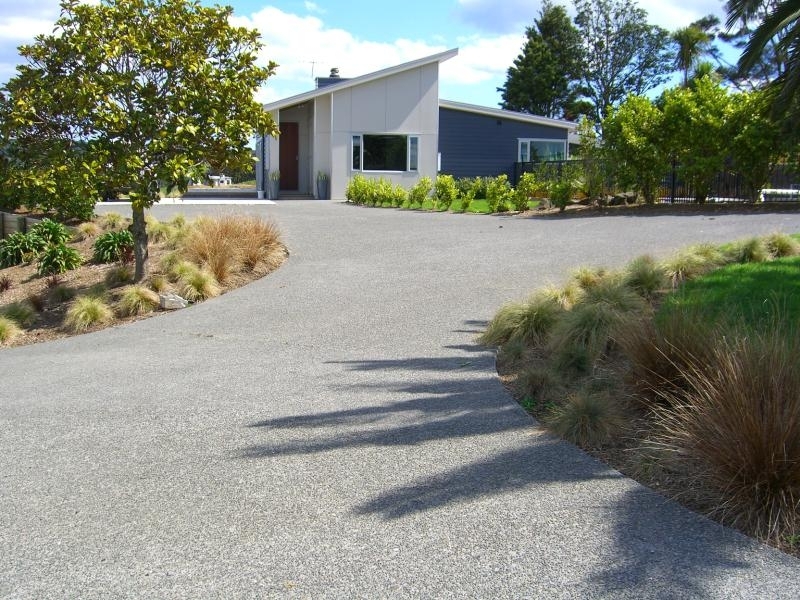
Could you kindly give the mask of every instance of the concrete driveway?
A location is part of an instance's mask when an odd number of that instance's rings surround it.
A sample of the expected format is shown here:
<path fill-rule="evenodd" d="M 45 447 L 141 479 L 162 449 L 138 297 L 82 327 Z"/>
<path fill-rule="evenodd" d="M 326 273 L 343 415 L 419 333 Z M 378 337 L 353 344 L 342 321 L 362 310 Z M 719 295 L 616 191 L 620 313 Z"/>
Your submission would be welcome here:
<path fill-rule="evenodd" d="M 278 220 L 293 254 L 283 268 L 261 281 L 187 310 L 84 336 L 0 352 L 0 597 L 14 598 L 796 598 L 800 584 L 800 562 L 683 509 L 542 431 L 498 384 L 492 353 L 475 345 L 474 338 L 500 304 L 550 282 L 562 282 L 568 269 L 584 264 L 620 265 L 643 251 L 661 256 L 691 242 L 722 241 L 779 230 L 800 232 L 800 213 L 715 216 L 607 217 L 545 220 L 373 210 L 329 202 L 282 202 L 274 206 L 240 207 Z M 153 209 L 157 217 L 239 209 L 165 206 Z"/>

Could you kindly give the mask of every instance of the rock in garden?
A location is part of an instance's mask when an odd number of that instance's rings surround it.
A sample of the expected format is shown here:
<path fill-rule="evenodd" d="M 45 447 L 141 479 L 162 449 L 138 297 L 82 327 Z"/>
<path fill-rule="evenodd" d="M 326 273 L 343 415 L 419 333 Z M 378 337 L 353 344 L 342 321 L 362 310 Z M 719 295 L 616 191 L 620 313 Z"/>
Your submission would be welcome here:
<path fill-rule="evenodd" d="M 159 304 L 161 309 L 166 310 L 182 309 L 188 306 L 188 301 L 185 299 L 173 293 L 159 294 Z"/>

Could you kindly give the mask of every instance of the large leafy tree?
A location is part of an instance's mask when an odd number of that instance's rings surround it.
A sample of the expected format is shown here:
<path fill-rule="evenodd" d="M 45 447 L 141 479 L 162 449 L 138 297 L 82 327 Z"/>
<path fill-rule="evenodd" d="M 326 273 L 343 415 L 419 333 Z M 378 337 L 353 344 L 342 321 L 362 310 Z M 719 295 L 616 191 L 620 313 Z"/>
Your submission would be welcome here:
<path fill-rule="evenodd" d="M 646 97 L 630 95 L 622 104 L 610 110 L 603 123 L 604 151 L 609 166 L 619 184 L 624 188 L 634 190 L 642 196 L 647 203 L 654 203 L 660 183 L 669 164 L 669 155 L 664 144 L 664 113 Z"/>
<path fill-rule="evenodd" d="M 724 71 L 727 80 L 740 89 L 749 89 L 760 88 L 778 79 L 785 73 L 787 66 L 787 49 L 781 42 L 781 36 L 774 35 L 764 42 L 756 56 L 751 57 L 746 64 L 728 66 Z M 727 27 L 729 31 L 720 33 L 719 37 L 744 53 L 755 31 L 780 4 L 780 0 L 767 0 L 749 1 L 739 0 L 726 3 L 728 15 Z"/>
<path fill-rule="evenodd" d="M 545 1 L 533 27 L 526 28 L 526 40 L 521 52 L 507 72 L 507 78 L 503 87 L 497 89 L 502 95 L 501 106 L 505 109 L 541 115 L 555 118 L 575 115 L 580 77 L 581 51 L 579 33 L 572 23 L 564 7 Z"/>
<path fill-rule="evenodd" d="M 618 105 L 628 94 L 641 95 L 667 81 L 673 67 L 674 59 L 670 35 L 665 29 L 648 23 L 646 12 L 637 6 L 635 0 L 574 0 L 576 11 L 575 22 L 580 33 L 583 47 L 582 68 L 583 92 L 594 106 L 594 120 L 600 123 L 611 107 Z"/>
<path fill-rule="evenodd" d="M 18 67 L 16 76 L 6 85 L 7 98 L 2 107 L 2 120 L 7 139 L 35 142 L 44 160 L 54 155 L 68 155 L 70 168 L 101 185 L 127 189 L 131 198 L 137 281 L 144 276 L 148 245 L 143 212 L 159 200 L 160 185 L 185 185 L 189 178 L 197 176 L 208 163 L 234 167 L 252 159 L 247 144 L 254 133 L 277 133 L 274 122 L 252 96 L 274 71 L 275 63 L 260 68 L 256 62 L 260 46 L 258 32 L 230 25 L 231 7 L 203 7 L 199 2 L 187 0 L 101 0 L 96 4 L 82 4 L 75 0 L 63 0 L 53 35 L 38 36 L 34 44 L 19 49 L 27 63 Z"/>
<path fill-rule="evenodd" d="M 791 123 L 796 124 L 800 105 L 797 98 L 800 91 L 800 0 L 778 0 L 766 3 L 762 0 L 730 0 L 727 5 L 729 17 L 727 23 L 730 29 L 738 23 L 748 24 L 757 18 L 759 23 L 750 36 L 738 65 L 740 74 L 752 73 L 754 69 L 760 69 L 765 63 L 778 70 L 770 73 L 774 78 L 768 84 L 775 93 L 775 107 L 779 113 L 789 116 Z"/>

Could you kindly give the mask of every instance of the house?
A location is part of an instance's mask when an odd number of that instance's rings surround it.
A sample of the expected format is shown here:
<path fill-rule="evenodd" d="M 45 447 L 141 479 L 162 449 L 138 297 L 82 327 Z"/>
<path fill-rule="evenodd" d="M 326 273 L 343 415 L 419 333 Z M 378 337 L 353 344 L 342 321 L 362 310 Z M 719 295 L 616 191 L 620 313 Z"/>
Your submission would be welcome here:
<path fill-rule="evenodd" d="M 330 198 L 344 198 L 346 185 L 355 174 L 384 178 L 410 189 L 423 175 L 434 179 L 439 172 L 462 176 L 495 175 L 505 173 L 512 177 L 516 163 L 552 157 L 566 158 L 568 151 L 568 134 L 574 127 L 574 123 L 439 99 L 439 64 L 457 55 L 457 48 L 440 53 L 351 79 L 340 78 L 337 71 L 327 78 L 317 78 L 317 89 L 265 105 L 280 128 L 280 136 L 260 139 L 256 150 L 259 160 L 256 179 L 260 197 L 320 196 L 326 192 L 317 186 L 317 178 L 324 177 Z M 271 184 L 278 173 L 280 190 L 271 189 Z"/>

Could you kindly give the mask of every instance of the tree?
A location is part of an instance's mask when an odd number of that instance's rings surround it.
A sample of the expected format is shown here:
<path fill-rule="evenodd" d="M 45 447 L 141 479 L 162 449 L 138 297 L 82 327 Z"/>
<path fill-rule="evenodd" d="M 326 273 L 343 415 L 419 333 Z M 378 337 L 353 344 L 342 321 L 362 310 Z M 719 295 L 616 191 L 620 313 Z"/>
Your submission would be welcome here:
<path fill-rule="evenodd" d="M 646 97 L 630 95 L 619 107 L 612 108 L 603 123 L 604 149 L 607 162 L 619 184 L 624 188 L 630 188 L 642 195 L 647 203 L 654 203 L 660 183 L 669 164 L 669 155 L 665 148 L 663 137 L 664 113 Z"/>
<path fill-rule="evenodd" d="M 762 0 L 729 0 L 728 5 L 728 27 L 732 28 L 737 22 L 747 24 L 755 18 L 761 18 L 760 23 L 751 35 L 738 64 L 740 74 L 750 73 L 764 64 L 765 57 L 771 58 L 773 67 L 778 67 L 777 75 L 769 84 L 777 94 L 774 105 L 779 113 L 797 112 L 797 96 L 800 91 L 800 0 L 778 0 L 766 3 Z"/>
<path fill-rule="evenodd" d="M 708 52 L 713 36 L 695 24 L 692 24 L 687 27 L 681 28 L 672 33 L 672 38 L 677 46 L 677 51 L 675 59 L 675 67 L 682 72 L 684 86 L 688 85 L 690 72 L 696 66 L 703 55 Z"/>
<path fill-rule="evenodd" d="M 546 0 L 533 27 L 526 28 L 526 41 L 521 53 L 508 70 L 506 82 L 498 91 L 502 94 L 501 108 L 556 118 L 573 115 L 578 94 L 576 87 L 580 79 L 580 60 L 581 56 L 579 35 L 562 6 L 557 6 Z"/>
<path fill-rule="evenodd" d="M 5 86 L 8 97 L 2 110 L 6 139 L 41 140 L 39 147 L 49 144 L 69 150 L 82 147 L 75 168 L 99 184 L 128 189 L 132 205 L 137 281 L 144 277 L 148 249 L 143 211 L 158 201 L 161 184 L 185 186 L 189 178 L 198 176 L 207 162 L 234 166 L 253 160 L 247 144 L 254 133 L 277 133 L 273 120 L 253 98 L 254 91 L 274 73 L 274 62 L 263 68 L 255 65 L 260 44 L 258 32 L 230 25 L 231 7 L 204 7 L 194 0 L 102 0 L 96 5 L 81 4 L 76 0 L 63 0 L 53 35 L 37 36 L 35 43 L 19 50 L 28 63 L 17 67 L 17 75 Z"/>
<path fill-rule="evenodd" d="M 679 174 L 693 189 L 697 201 L 703 203 L 708 196 L 713 178 L 724 167 L 728 152 L 728 121 L 731 110 L 731 99 L 726 89 L 714 78 L 706 76 L 692 81 L 691 86 L 672 89 L 665 92 L 661 101 L 664 115 L 663 125 L 664 147 L 679 164 Z"/>
<path fill-rule="evenodd" d="M 765 43 L 757 59 L 755 59 L 744 69 L 742 64 L 729 66 L 724 69 L 725 78 L 739 89 L 751 90 L 768 84 L 778 79 L 786 70 L 787 57 L 785 48 L 781 47 L 779 38 L 775 36 Z M 720 38 L 732 45 L 743 54 L 756 28 L 779 6 L 780 0 L 763 0 L 748 2 L 741 1 L 737 2 L 730 1 L 725 5 L 728 13 L 727 32 L 720 33 Z"/>
<path fill-rule="evenodd" d="M 634 0 L 574 0 L 577 15 L 574 20 L 581 35 L 583 51 L 583 63 L 582 78 L 584 86 L 583 94 L 594 104 L 593 120 L 600 123 L 611 107 L 615 106 L 629 94 L 641 95 L 667 81 L 674 59 L 669 33 L 661 27 L 648 24 L 646 12 L 637 6 Z"/>

